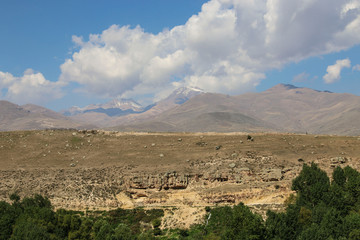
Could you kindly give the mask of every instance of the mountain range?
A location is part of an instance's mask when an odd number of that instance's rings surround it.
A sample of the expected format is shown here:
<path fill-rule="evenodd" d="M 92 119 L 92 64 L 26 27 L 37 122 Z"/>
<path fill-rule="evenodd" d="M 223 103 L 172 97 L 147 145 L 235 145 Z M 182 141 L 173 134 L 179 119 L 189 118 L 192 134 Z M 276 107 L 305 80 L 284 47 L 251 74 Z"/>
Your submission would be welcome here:
<path fill-rule="evenodd" d="M 166 98 L 149 106 L 144 107 L 130 99 L 116 99 L 104 104 L 94 104 L 82 108 L 76 107 L 63 111 L 62 114 L 34 105 L 19 106 L 5 101 L 0 101 L 0 130 L 38 129 L 47 128 L 82 128 L 95 127 L 123 131 L 151 131 L 204 132 L 288 132 L 322 134 L 355 135 L 360 135 L 360 97 L 355 95 L 343 93 L 334 93 L 326 91 L 319 91 L 308 88 L 300 88 L 292 85 L 280 84 L 265 91 L 257 93 L 249 93 L 233 96 L 215 93 L 208 93 L 196 88 L 180 88 L 176 90 Z"/>
<path fill-rule="evenodd" d="M 178 89 L 177 89 L 166 98 L 148 106 L 144 107 L 131 99 L 116 99 L 104 104 L 91 105 L 84 107 L 82 111 L 78 111 L 74 114 L 71 114 L 71 118 L 75 121 L 79 121 L 91 123 L 101 127 L 107 127 L 145 121 L 166 111 L 184 103 L 193 97 L 204 92 L 202 89 L 183 87 Z M 78 109 L 76 106 L 71 109 Z M 67 111 L 62 111 L 66 114 Z M 111 114 L 116 112 L 118 114 Z"/>
<path fill-rule="evenodd" d="M 92 128 L 97 127 L 93 125 L 81 122 L 76 122 L 65 116 L 61 114 L 43 107 L 31 104 L 27 104 L 22 106 L 17 105 L 7 101 L 0 101 L 0 131 L 24 130 L 37 129 L 64 128 Z"/>

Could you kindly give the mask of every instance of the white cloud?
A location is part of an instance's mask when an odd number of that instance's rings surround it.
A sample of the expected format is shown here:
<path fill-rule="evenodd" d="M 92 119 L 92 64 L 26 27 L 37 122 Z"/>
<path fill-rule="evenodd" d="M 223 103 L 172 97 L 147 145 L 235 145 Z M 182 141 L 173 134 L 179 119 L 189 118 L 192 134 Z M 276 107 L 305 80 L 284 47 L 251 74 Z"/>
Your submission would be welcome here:
<path fill-rule="evenodd" d="M 212 0 L 203 5 L 201 11 L 192 17 L 184 24 L 156 34 L 147 33 L 140 27 L 133 28 L 114 25 L 99 34 L 90 35 L 88 40 L 74 36 L 73 41 L 80 48 L 61 67 L 60 81 L 79 83 L 85 91 L 101 96 L 111 97 L 119 95 L 131 95 L 137 90 L 144 94 L 168 91 L 177 82 L 184 85 L 198 86 L 204 90 L 235 94 L 253 89 L 265 76 L 266 71 L 281 67 L 290 62 L 297 62 L 312 56 L 316 56 L 346 49 L 360 43 L 360 5 L 358 0 L 256 0 L 252 1 L 242 0 Z"/>
<path fill-rule="evenodd" d="M 4 89 L 8 87 L 14 82 L 15 78 L 12 74 L 5 72 L 1 72 L 0 70 L 0 89 Z"/>
<path fill-rule="evenodd" d="M 43 104 L 48 101 L 54 99 L 61 98 L 63 95 L 61 89 L 65 84 L 61 82 L 53 82 L 46 80 L 44 76 L 40 73 L 36 73 L 31 69 L 27 69 L 22 77 L 16 77 L 9 73 L 3 72 L 0 71 L 0 90 L 6 92 L 4 98 L 15 103 L 20 104 L 32 103 L 39 104 Z"/>
<path fill-rule="evenodd" d="M 299 74 L 295 76 L 294 75 L 292 82 L 296 83 L 301 82 L 305 82 L 309 80 L 310 75 L 308 73 L 304 72 Z"/>
<path fill-rule="evenodd" d="M 358 65 L 353 66 L 352 70 L 355 71 L 360 71 L 360 64 L 356 64 Z"/>
<path fill-rule="evenodd" d="M 328 84 L 340 80 L 342 68 L 349 68 L 351 67 L 351 63 L 349 59 L 343 59 L 341 60 L 337 60 L 335 64 L 327 67 L 327 74 L 323 76 L 324 82 Z"/>
<path fill-rule="evenodd" d="M 356 10 L 360 8 L 360 0 L 353 0 L 351 1 L 350 1 L 344 5 L 341 12 L 341 16 L 344 17 L 345 17 L 347 13 L 348 15 L 348 11 L 349 12 L 353 10 Z"/>

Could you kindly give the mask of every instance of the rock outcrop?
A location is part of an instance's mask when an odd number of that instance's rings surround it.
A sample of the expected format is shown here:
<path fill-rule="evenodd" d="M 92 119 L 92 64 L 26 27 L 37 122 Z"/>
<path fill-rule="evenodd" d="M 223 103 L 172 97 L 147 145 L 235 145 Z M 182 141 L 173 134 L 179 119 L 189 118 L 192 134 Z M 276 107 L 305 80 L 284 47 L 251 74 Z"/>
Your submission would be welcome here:
<path fill-rule="evenodd" d="M 160 190 L 165 189 L 163 190 L 174 189 L 186 189 L 188 185 L 189 181 L 189 175 L 185 174 L 179 174 L 175 171 L 171 172 L 167 172 L 163 174 L 151 175 L 142 175 L 130 177 L 128 184 L 129 188 L 136 189 L 156 189 L 160 191 Z"/>

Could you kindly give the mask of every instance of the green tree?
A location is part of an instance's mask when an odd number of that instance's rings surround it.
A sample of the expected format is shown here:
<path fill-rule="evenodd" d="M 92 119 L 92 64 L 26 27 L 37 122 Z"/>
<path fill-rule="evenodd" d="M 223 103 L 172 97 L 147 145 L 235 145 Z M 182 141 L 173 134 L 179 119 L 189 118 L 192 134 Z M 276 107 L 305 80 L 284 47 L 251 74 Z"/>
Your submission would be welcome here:
<path fill-rule="evenodd" d="M 110 224 L 106 222 L 104 225 L 102 225 L 99 231 L 96 235 L 95 240 L 113 240 L 113 234 L 114 232 Z"/>
<path fill-rule="evenodd" d="M 49 240 L 51 235 L 47 232 L 46 228 L 40 225 L 34 220 L 30 218 L 28 219 L 23 218 L 16 222 L 16 224 L 14 228 L 13 233 L 10 239 L 11 240 Z"/>
<path fill-rule="evenodd" d="M 36 194 L 32 197 L 25 197 L 21 202 L 21 207 L 24 208 L 31 208 L 35 207 L 44 208 L 52 208 L 51 203 L 49 199 L 38 194 Z"/>
<path fill-rule="evenodd" d="M 258 215 L 251 212 L 249 208 L 242 203 L 240 203 L 232 208 L 227 206 L 218 208 L 212 209 L 210 213 L 211 215 L 206 229 L 208 233 L 213 233 L 223 239 L 264 239 L 265 235 L 265 229 L 262 218 Z"/>
<path fill-rule="evenodd" d="M 20 200 L 20 196 L 16 193 L 12 193 L 10 196 L 10 200 L 14 202 L 12 203 L 18 203 Z"/>
<path fill-rule="evenodd" d="M 80 239 L 84 240 L 91 239 L 91 234 L 93 223 L 94 222 L 90 219 L 87 218 L 82 221 L 79 231 L 80 235 Z"/>
<path fill-rule="evenodd" d="M 77 215 L 71 215 L 70 226 L 70 230 L 73 231 L 79 230 L 79 229 L 81 225 L 81 220 L 79 216 Z"/>
<path fill-rule="evenodd" d="M 360 239 L 360 214 L 355 212 L 352 212 L 344 218 L 344 233 L 348 233 L 349 234 L 348 237 L 350 239 Z"/>
<path fill-rule="evenodd" d="M 349 195 L 350 200 L 351 204 L 355 209 L 354 210 L 360 209 L 360 174 L 354 169 L 348 166 L 344 168 L 344 172 L 347 180 L 345 184 L 345 189 Z"/>
<path fill-rule="evenodd" d="M 310 226 L 310 227 L 304 230 L 299 234 L 298 239 L 301 240 L 322 240 L 329 239 L 329 240 L 332 238 L 328 238 L 328 234 L 324 230 L 323 228 L 320 228 L 320 226 L 314 223 Z"/>
<path fill-rule="evenodd" d="M 348 214 L 354 203 L 354 199 L 348 191 L 346 191 L 345 187 L 337 184 L 336 182 L 333 182 L 331 186 L 330 187 L 327 202 L 329 207 L 331 207 L 335 208 L 339 211 L 341 212 L 342 216 L 344 216 Z"/>
<path fill-rule="evenodd" d="M 134 239 L 134 238 L 131 232 L 131 229 L 125 224 L 120 223 L 115 229 L 114 231 L 113 238 L 115 240 L 130 240 Z"/>
<path fill-rule="evenodd" d="M 344 227 L 343 223 L 344 219 L 342 217 L 340 212 L 334 208 L 329 207 L 327 212 L 324 216 L 320 224 L 320 229 L 322 229 L 322 231 L 326 232 L 327 236 L 328 237 L 332 237 L 336 239 L 338 239 L 343 233 L 343 227 Z"/>
<path fill-rule="evenodd" d="M 137 239 L 140 240 L 154 240 L 155 238 L 152 230 L 148 230 L 148 231 L 143 232 L 139 234 Z"/>
<path fill-rule="evenodd" d="M 325 172 L 319 168 L 315 163 L 311 163 L 311 167 L 304 163 L 303 168 L 298 177 L 295 178 L 292 183 L 292 190 L 296 191 L 298 195 L 298 204 L 302 206 L 308 206 L 311 208 L 318 204 L 325 199 L 327 193 L 328 193 L 330 185 L 329 179 Z"/>
<path fill-rule="evenodd" d="M 298 223 L 303 226 L 305 226 L 311 224 L 312 216 L 312 211 L 309 209 L 303 206 L 300 209 L 298 216 Z"/>
<path fill-rule="evenodd" d="M 10 204 L 3 201 L 1 201 L 0 204 L 0 239 L 9 239 L 12 233 L 12 227 L 14 224 L 16 220 L 17 216 L 16 212 L 13 206 L 10 205 Z"/>
<path fill-rule="evenodd" d="M 335 183 L 339 186 L 343 187 L 344 186 L 346 182 L 346 178 L 344 170 L 340 167 L 339 166 L 335 168 L 333 172 L 333 179 L 332 184 Z"/>

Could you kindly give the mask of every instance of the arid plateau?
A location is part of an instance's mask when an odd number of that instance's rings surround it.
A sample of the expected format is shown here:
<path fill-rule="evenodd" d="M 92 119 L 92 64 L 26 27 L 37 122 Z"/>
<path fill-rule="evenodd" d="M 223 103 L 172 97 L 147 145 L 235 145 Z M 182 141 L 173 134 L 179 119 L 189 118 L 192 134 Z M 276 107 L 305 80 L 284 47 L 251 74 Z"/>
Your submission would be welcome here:
<path fill-rule="evenodd" d="M 315 162 L 330 175 L 334 167 L 348 165 L 360 171 L 360 137 L 354 136 L 318 135 L 274 133 L 192 133 L 130 133 L 96 130 L 40 130 L 30 131 L 0 132 L 0 200 L 9 200 L 9 195 L 15 193 L 26 196 L 38 193 L 48 197 L 56 208 L 80 210 L 102 210 L 118 208 L 131 208 L 140 207 L 165 209 L 164 227 L 187 227 L 201 220 L 205 211 L 203 207 L 243 202 L 262 215 L 266 209 L 280 210 L 291 193 L 291 181 L 301 170 L 304 163 Z"/>

